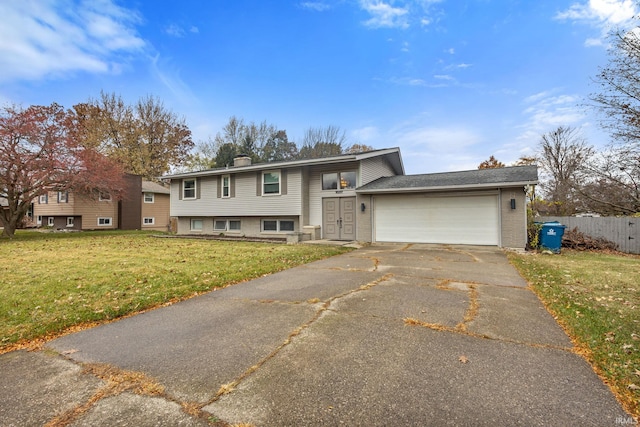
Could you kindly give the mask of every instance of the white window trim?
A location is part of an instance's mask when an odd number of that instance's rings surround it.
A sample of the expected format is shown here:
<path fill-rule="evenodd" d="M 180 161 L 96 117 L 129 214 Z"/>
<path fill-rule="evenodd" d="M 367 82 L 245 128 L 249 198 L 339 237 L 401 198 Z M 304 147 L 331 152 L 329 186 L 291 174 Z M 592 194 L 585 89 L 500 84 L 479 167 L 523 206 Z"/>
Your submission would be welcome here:
<path fill-rule="evenodd" d="M 66 227 L 74 227 L 74 217 L 67 217 L 67 222 Z"/>
<path fill-rule="evenodd" d="M 143 225 L 155 225 L 155 217 L 144 217 L 143 220 Z M 146 221 L 149 220 L 150 220 L 150 222 Z"/>
<path fill-rule="evenodd" d="M 337 174 L 337 189 L 326 189 L 322 188 L 322 191 L 332 192 L 339 191 L 351 191 L 357 189 L 357 182 L 358 178 L 357 171 L 353 170 L 342 170 L 338 171 L 333 172 L 329 171 L 321 173 L 321 187 L 324 181 L 323 179 L 324 175 L 333 174 Z M 342 174 L 346 173 L 355 173 L 356 182 L 353 188 L 341 188 Z"/>
<path fill-rule="evenodd" d="M 197 197 L 197 181 L 194 177 L 193 179 L 183 179 L 182 182 L 182 199 L 185 200 L 195 200 Z M 191 182 L 192 180 L 193 184 L 193 196 L 191 197 L 186 197 L 185 194 L 185 189 L 186 191 L 185 185 L 187 182 Z"/>
<path fill-rule="evenodd" d="M 292 219 L 278 219 L 266 218 L 261 220 L 261 232 L 266 233 L 290 233 L 295 231 L 295 221 Z M 276 230 L 265 230 L 264 227 L 264 222 L 267 221 L 275 221 L 276 223 Z M 281 230 L 281 222 L 284 222 L 282 221 L 288 222 L 292 222 L 293 224 L 293 230 Z"/>
<path fill-rule="evenodd" d="M 97 220 L 97 226 L 102 227 L 107 227 L 112 226 L 113 222 L 113 221 L 112 217 L 98 217 Z M 104 223 L 102 224 L 101 225 L 101 220 Z"/>
<path fill-rule="evenodd" d="M 63 191 L 59 191 L 57 196 L 58 202 L 59 203 L 68 203 L 68 193 Z"/>
<path fill-rule="evenodd" d="M 282 187 L 282 175 L 280 170 L 270 170 L 268 171 L 263 171 L 262 176 L 262 196 L 277 196 L 281 195 Z M 265 193 L 265 175 L 268 174 L 277 174 L 278 176 L 278 192 L 276 193 Z"/>
<path fill-rule="evenodd" d="M 190 219 L 190 231 L 193 231 L 202 232 L 204 228 L 204 220 L 197 218 L 193 218 L 195 219 Z M 201 224 L 201 228 L 197 229 L 198 228 L 194 228 L 194 221 L 200 221 Z"/>
<path fill-rule="evenodd" d="M 48 226 L 50 226 L 51 227 L 55 225 L 55 218 L 53 217 L 48 217 L 47 227 Z"/>
<path fill-rule="evenodd" d="M 242 228 L 242 221 L 239 219 L 230 218 L 232 219 L 214 219 L 213 223 L 213 227 L 214 231 L 219 232 L 223 232 L 236 233 L 241 232 Z M 231 222 L 239 222 L 240 224 L 240 228 L 236 229 L 231 229 Z M 224 229 L 220 228 L 216 228 L 216 223 L 218 223 L 220 222 L 224 223 Z"/>
<path fill-rule="evenodd" d="M 143 195 L 143 202 L 151 204 L 154 203 L 155 199 L 155 193 L 151 192 L 144 192 Z M 150 195 L 150 201 L 147 200 L 147 196 Z"/>
<path fill-rule="evenodd" d="M 36 219 L 36 225 L 42 225 L 42 216 L 40 215 L 38 215 Z"/>
<path fill-rule="evenodd" d="M 221 197 L 224 198 L 230 198 L 231 196 L 231 180 L 230 175 L 222 175 L 221 182 L 222 186 L 221 191 Z M 224 182 L 225 184 L 225 178 L 227 181 L 227 187 L 226 185 L 227 191 L 227 195 L 224 194 L 225 187 Z"/>
<path fill-rule="evenodd" d="M 48 192 L 47 194 L 43 194 L 39 196 L 39 204 L 47 204 L 48 202 Z"/>
<path fill-rule="evenodd" d="M 112 201 L 112 198 L 110 193 L 104 193 L 100 192 L 99 195 L 99 201 L 103 201 L 108 202 Z"/>

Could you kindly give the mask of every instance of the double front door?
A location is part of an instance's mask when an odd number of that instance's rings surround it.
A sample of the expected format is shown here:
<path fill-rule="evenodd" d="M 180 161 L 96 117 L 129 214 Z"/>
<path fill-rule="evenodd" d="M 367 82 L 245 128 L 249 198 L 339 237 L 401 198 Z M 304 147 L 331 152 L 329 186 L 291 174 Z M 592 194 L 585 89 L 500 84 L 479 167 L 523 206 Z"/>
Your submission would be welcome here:
<path fill-rule="evenodd" d="M 356 204 L 356 197 L 348 197 L 344 198 L 323 198 L 323 236 L 325 239 L 338 240 L 356 240 L 355 230 L 356 226 L 355 222 Z"/>

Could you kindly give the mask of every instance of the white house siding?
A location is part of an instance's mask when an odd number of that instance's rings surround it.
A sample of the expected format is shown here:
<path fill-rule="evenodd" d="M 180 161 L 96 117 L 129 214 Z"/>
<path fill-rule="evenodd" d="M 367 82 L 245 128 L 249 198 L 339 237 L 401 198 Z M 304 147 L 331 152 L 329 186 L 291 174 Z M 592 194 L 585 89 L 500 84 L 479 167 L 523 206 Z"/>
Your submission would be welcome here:
<path fill-rule="evenodd" d="M 200 193 L 200 198 L 193 200 L 180 200 L 181 180 L 172 180 L 171 187 L 171 216 L 178 217 L 238 217 L 251 215 L 256 216 L 300 216 L 302 209 L 302 175 L 301 168 L 287 170 L 287 195 L 261 196 L 256 195 L 257 172 L 252 171 L 235 175 L 235 197 L 225 198 L 217 198 L 217 192 L 218 176 L 199 177 Z"/>
<path fill-rule="evenodd" d="M 376 157 L 362 160 L 359 187 L 373 181 L 381 177 L 393 176 L 397 175 L 385 157 Z"/>

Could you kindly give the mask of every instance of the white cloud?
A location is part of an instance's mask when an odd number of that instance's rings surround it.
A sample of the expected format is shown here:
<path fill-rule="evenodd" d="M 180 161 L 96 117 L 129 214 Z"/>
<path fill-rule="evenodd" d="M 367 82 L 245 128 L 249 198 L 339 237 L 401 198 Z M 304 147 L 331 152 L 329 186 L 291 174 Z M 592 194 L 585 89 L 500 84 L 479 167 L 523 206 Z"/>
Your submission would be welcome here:
<path fill-rule="evenodd" d="M 318 1 L 308 1 L 304 2 L 301 2 L 300 5 L 302 8 L 320 12 L 331 9 L 331 5 L 328 4 L 324 2 Z"/>
<path fill-rule="evenodd" d="M 590 0 L 586 3 L 574 3 L 569 9 L 556 14 L 555 19 L 561 20 L 576 21 L 583 22 L 600 30 L 600 38 L 589 38 L 584 42 L 587 47 L 603 45 L 603 40 L 611 29 L 617 27 L 629 27 L 633 21 L 634 17 L 638 15 L 639 11 L 634 0 Z"/>
<path fill-rule="evenodd" d="M 109 0 L 91 1 L 52 0 L 46 3 L 36 0 L 23 0 L 19 1 L 0 2 L 0 16 L 4 17 L 0 30 L 0 80 L 6 81 L 22 79 L 33 80 L 51 76 L 58 77 L 71 72 L 82 71 L 97 73 L 113 72 L 121 69 L 119 54 L 126 52 L 142 51 L 147 44 L 136 34 L 135 25 L 140 22 L 140 18 L 136 12 L 116 5 Z"/>
<path fill-rule="evenodd" d="M 405 29 L 409 27 L 409 24 L 407 19 L 409 10 L 405 7 L 393 7 L 390 3 L 386 3 L 381 0 L 360 0 L 360 7 L 371 15 L 370 19 L 364 22 L 367 27 L 374 28 L 400 28 Z"/>
<path fill-rule="evenodd" d="M 380 136 L 378 128 L 374 126 L 367 126 L 362 128 L 353 130 L 351 133 L 352 138 L 357 142 L 366 143 L 375 140 Z"/>
<path fill-rule="evenodd" d="M 571 20 L 588 21 L 596 24 L 617 25 L 625 24 L 629 21 L 637 14 L 636 3 L 634 0 L 589 0 L 587 4 L 579 3 L 575 3 L 568 10 L 557 13 L 556 18 L 560 20 Z"/>
<path fill-rule="evenodd" d="M 181 27 L 175 24 L 169 24 L 165 29 L 165 33 L 169 35 L 174 37 L 181 38 L 185 36 L 185 30 Z"/>
<path fill-rule="evenodd" d="M 585 113 L 582 108 L 578 105 L 582 98 L 576 95 L 558 94 L 559 90 L 555 89 L 538 93 L 530 96 L 524 99 L 524 103 L 526 107 L 523 111 L 525 118 L 524 124 L 520 126 L 521 132 L 517 139 L 521 148 L 532 150 L 538 143 L 541 135 L 547 132 L 552 131 L 560 126 L 569 126 L 580 127 L 584 122 L 586 118 Z"/>

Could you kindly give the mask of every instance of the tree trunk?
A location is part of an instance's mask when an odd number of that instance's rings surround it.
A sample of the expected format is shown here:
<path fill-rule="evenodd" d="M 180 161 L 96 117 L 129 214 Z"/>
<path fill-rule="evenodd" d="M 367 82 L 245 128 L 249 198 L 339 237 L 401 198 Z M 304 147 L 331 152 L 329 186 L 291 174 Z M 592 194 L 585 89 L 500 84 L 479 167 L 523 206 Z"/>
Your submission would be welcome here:
<path fill-rule="evenodd" d="M 15 223 L 4 223 L 3 226 L 4 226 L 2 236 L 9 237 L 7 238 L 11 238 L 14 236 L 16 229 L 17 228 Z"/>

